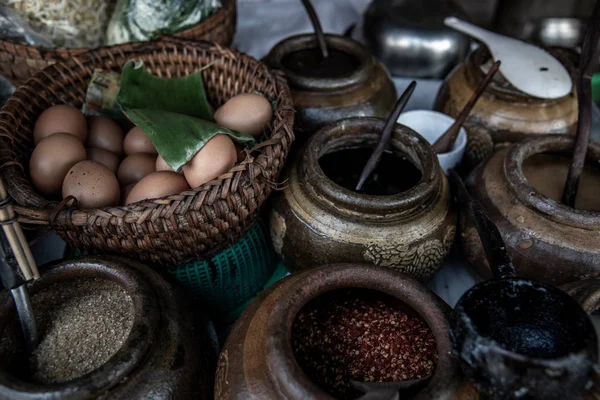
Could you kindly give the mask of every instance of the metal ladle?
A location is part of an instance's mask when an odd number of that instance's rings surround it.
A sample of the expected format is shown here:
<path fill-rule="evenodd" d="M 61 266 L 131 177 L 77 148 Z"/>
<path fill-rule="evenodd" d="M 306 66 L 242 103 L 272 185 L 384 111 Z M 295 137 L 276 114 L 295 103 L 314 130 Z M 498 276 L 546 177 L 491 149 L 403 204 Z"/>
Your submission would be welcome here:
<path fill-rule="evenodd" d="M 450 175 L 461 211 L 466 213 L 477 230 L 495 279 L 476 285 L 462 296 L 456 306 L 450 322 L 452 343 L 455 352 L 460 358 L 463 372 L 473 380 L 478 389 L 493 399 L 503 399 L 507 398 L 557 400 L 578 399 L 592 378 L 594 365 L 598 356 L 598 347 L 596 334 L 590 319 L 573 298 L 556 288 L 531 280 L 517 277 L 500 233 L 488 216 L 480 203 L 470 196 L 458 174 L 452 170 Z"/>

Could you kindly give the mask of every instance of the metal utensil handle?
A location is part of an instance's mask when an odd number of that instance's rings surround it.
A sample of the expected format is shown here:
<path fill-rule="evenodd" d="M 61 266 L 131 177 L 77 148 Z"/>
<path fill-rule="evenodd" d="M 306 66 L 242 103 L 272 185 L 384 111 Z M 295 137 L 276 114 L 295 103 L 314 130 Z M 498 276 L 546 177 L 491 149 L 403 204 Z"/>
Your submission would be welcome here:
<path fill-rule="evenodd" d="M 454 170 L 450 170 L 450 178 L 453 186 L 456 190 L 456 196 L 461 209 L 464 210 L 475 227 L 478 233 L 494 276 L 499 279 L 509 277 L 516 276 L 516 271 L 507 253 L 505 244 L 497 227 L 491 220 L 482 205 L 469 194 L 460 176 Z"/>

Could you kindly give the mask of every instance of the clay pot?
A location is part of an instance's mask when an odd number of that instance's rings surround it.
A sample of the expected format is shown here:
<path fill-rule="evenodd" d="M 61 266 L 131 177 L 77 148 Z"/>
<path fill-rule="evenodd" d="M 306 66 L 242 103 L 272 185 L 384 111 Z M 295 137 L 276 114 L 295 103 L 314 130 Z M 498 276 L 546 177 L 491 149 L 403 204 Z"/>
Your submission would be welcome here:
<path fill-rule="evenodd" d="M 364 45 L 348 37 L 326 34 L 326 41 L 329 49 L 347 54 L 354 58 L 358 66 L 349 74 L 337 77 L 314 77 L 302 75 L 287 68 L 284 60 L 288 55 L 298 51 L 318 47 L 315 34 L 305 34 L 287 38 L 276 44 L 264 60 L 270 67 L 281 70 L 286 74 L 291 91 L 295 112 L 295 124 L 296 140 L 294 144 L 297 148 L 306 141 L 308 137 L 322 127 L 341 119 L 356 116 L 365 116 L 386 117 L 397 99 L 396 89 L 388 73 L 380 62 L 375 59 Z"/>
<path fill-rule="evenodd" d="M 212 367 L 216 357 L 215 343 L 209 337 L 209 325 L 191 313 L 169 284 L 146 266 L 130 260 L 114 257 L 86 257 L 56 264 L 42 273 L 42 279 L 32 284 L 29 291 L 34 301 L 37 292 L 49 287 L 58 290 L 73 281 L 89 278 L 112 281 L 122 288 L 131 297 L 133 310 L 133 323 L 130 333 L 119 350 L 102 366 L 85 375 L 63 383 L 51 384 L 35 383 L 13 374 L 15 369 L 9 364 L 0 374 L 0 399 L 93 399 L 100 398 L 123 399 L 160 398 L 195 399 L 209 399 L 212 391 Z M 10 322 L 15 320 L 14 304 L 6 291 L 0 294 L 0 338 L 5 334 Z"/>
<path fill-rule="evenodd" d="M 597 235 L 600 230 L 600 212 L 583 210 L 567 207 L 542 195 L 527 181 L 522 168 L 525 160 L 537 154 L 547 153 L 560 154 L 570 158 L 575 138 L 567 135 L 547 135 L 529 139 L 497 152 L 484 164 L 477 168 L 469 178 L 470 191 L 484 206 L 501 233 L 519 276 L 557 285 L 600 276 L 600 242 Z M 492 276 L 475 229 L 462 214 L 460 220 L 462 242 L 467 261 L 486 279 Z M 591 142 L 586 162 L 595 165 L 600 161 L 600 145 Z"/>
<path fill-rule="evenodd" d="M 588 279 L 577 282 L 575 282 L 561 286 L 560 288 L 575 299 L 588 314 L 595 315 L 591 318 L 598 318 L 598 312 L 600 308 L 600 279 Z M 597 400 L 600 396 L 600 374 L 596 374 L 594 378 L 594 386 L 583 396 L 581 400 Z M 597 333 L 599 325 L 597 321 L 592 320 L 596 326 Z"/>
<path fill-rule="evenodd" d="M 372 196 L 345 189 L 326 176 L 319 164 L 319 158 L 325 154 L 348 148 L 374 148 L 384 124 L 383 120 L 372 118 L 350 118 L 324 128 L 313 136 L 291 167 L 286 188 L 274 201 L 270 217 L 270 229 L 275 249 L 283 258 L 284 264 L 293 272 L 314 266 L 342 262 L 358 262 L 384 266 L 424 281 L 437 271 L 452 245 L 455 232 L 456 214 L 451 204 L 449 185 L 431 148 L 421 136 L 404 126 L 396 125 L 391 147 L 397 156 L 406 156 L 422 173 L 422 179 L 409 190 L 393 195 Z"/>
<path fill-rule="evenodd" d="M 569 95 L 558 99 L 541 99 L 532 97 L 515 89 L 498 73 L 475 105 L 464 125 L 469 137 L 464 162 L 469 170 L 489 156 L 497 146 L 510 142 L 515 142 L 535 135 L 546 134 L 575 133 L 578 116 L 577 98 L 575 84 Z M 489 52 L 482 46 L 469 55 L 466 61 L 449 74 L 439 90 L 434 109 L 456 118 L 486 74 L 479 67 L 490 59 Z M 575 68 L 569 53 L 552 49 L 548 50 L 563 63 L 575 77 Z"/>
<path fill-rule="evenodd" d="M 234 327 L 223 348 L 218 363 L 215 385 L 215 400 L 236 399 L 334 399 L 323 391 L 304 373 L 294 357 L 291 340 L 292 324 L 298 312 L 311 300 L 320 295 L 337 289 L 350 288 L 361 288 L 374 290 L 393 296 L 411 308 L 426 322 L 436 338 L 439 358 L 430 382 L 412 399 L 461 399 L 474 398 L 472 389 L 461 381 L 457 360 L 450 356 L 451 346 L 448 333 L 448 316 L 451 310 L 448 305 L 424 286 L 413 280 L 384 268 L 355 264 L 338 264 L 315 269 L 287 277 L 259 296 L 245 311 Z M 451 397 L 459 389 L 462 397 Z"/>

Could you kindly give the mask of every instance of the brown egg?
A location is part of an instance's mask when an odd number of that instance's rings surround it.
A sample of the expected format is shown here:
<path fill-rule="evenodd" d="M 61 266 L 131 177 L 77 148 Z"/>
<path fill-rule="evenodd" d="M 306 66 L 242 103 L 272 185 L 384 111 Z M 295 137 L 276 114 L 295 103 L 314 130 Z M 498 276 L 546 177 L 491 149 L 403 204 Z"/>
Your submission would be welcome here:
<path fill-rule="evenodd" d="M 220 125 L 226 128 L 249 134 L 256 137 L 261 136 L 268 125 L 272 117 L 272 106 L 266 98 L 260 95 L 254 94 L 242 94 L 232 98 L 220 107 L 214 114 L 215 121 Z"/>
<path fill-rule="evenodd" d="M 87 159 L 98 162 L 104 165 L 116 174 L 120 163 L 119 157 L 115 154 L 109 151 L 102 148 L 89 148 L 85 150 L 87 154 Z"/>
<path fill-rule="evenodd" d="M 129 131 L 125 137 L 124 142 L 124 149 L 126 154 L 128 155 L 140 153 L 158 154 L 154 146 L 149 138 L 142 131 L 139 127 L 135 127 Z"/>
<path fill-rule="evenodd" d="M 38 118 L 34 127 L 34 144 L 38 144 L 45 138 L 53 134 L 61 132 L 70 134 L 78 138 L 81 142 L 85 142 L 87 135 L 87 123 L 86 119 L 78 109 L 68 105 L 57 105 L 46 109 Z"/>
<path fill-rule="evenodd" d="M 62 186 L 63 199 L 69 196 L 74 196 L 78 201 L 78 206 L 82 208 L 99 208 L 118 205 L 120 197 L 120 188 L 116 177 L 113 172 L 104 165 L 98 162 L 86 160 L 75 164 L 67 173 Z"/>
<path fill-rule="evenodd" d="M 66 133 L 56 133 L 41 141 L 34 150 L 30 158 L 29 166 L 31 179 L 35 187 L 43 194 L 47 196 L 54 196 L 60 194 L 64 178 L 71 167 L 77 163 L 86 159 L 86 152 L 82 142 L 74 136 Z"/>
<path fill-rule="evenodd" d="M 191 187 L 197 187 L 216 178 L 220 175 L 226 172 L 234 166 L 237 160 L 237 155 L 236 148 L 233 142 L 227 135 L 219 134 L 210 139 L 198 153 L 182 168 L 186 179 Z"/>
<path fill-rule="evenodd" d="M 120 183 L 123 186 L 140 181 L 145 176 L 155 171 L 156 156 L 154 155 L 143 153 L 139 153 L 137 154 L 129 155 L 120 164 L 117 172 L 117 176 Z"/>
<path fill-rule="evenodd" d="M 121 189 L 121 199 L 124 206 L 127 198 L 132 189 L 134 188 L 136 184 L 134 183 L 127 185 Z"/>
<path fill-rule="evenodd" d="M 247 148 L 242 145 L 236 144 L 237 162 L 240 163 L 244 161 L 246 158 L 247 154 L 245 151 L 246 149 Z"/>
<path fill-rule="evenodd" d="M 169 171 L 174 172 L 174 171 L 164 160 L 159 154 L 156 160 L 156 165 L 155 167 L 156 171 Z"/>
<path fill-rule="evenodd" d="M 159 198 L 180 193 L 190 188 L 185 178 L 180 174 L 169 171 L 157 171 L 148 175 L 138 182 L 131 191 L 130 191 L 125 203 L 126 205 L 147 199 Z"/>
<path fill-rule="evenodd" d="M 106 117 L 92 117 L 88 120 L 89 130 L 86 142 L 86 147 L 104 149 L 113 153 L 119 156 L 123 154 L 123 145 L 124 135 L 122 130 L 116 122 Z"/>

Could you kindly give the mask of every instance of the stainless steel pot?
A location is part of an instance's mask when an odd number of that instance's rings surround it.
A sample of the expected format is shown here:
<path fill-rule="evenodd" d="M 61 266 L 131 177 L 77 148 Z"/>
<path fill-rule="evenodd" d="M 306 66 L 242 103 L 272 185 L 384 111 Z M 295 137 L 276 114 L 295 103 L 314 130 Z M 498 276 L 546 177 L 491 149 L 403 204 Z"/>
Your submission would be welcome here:
<path fill-rule="evenodd" d="M 460 10 L 445 0 L 374 0 L 366 11 L 363 22 L 362 37 L 374 55 L 382 61 L 394 76 L 407 76 L 417 78 L 433 78 L 442 79 L 457 64 L 463 61 L 469 50 L 470 38 L 443 25 L 444 17 L 451 16 L 466 18 Z"/>

